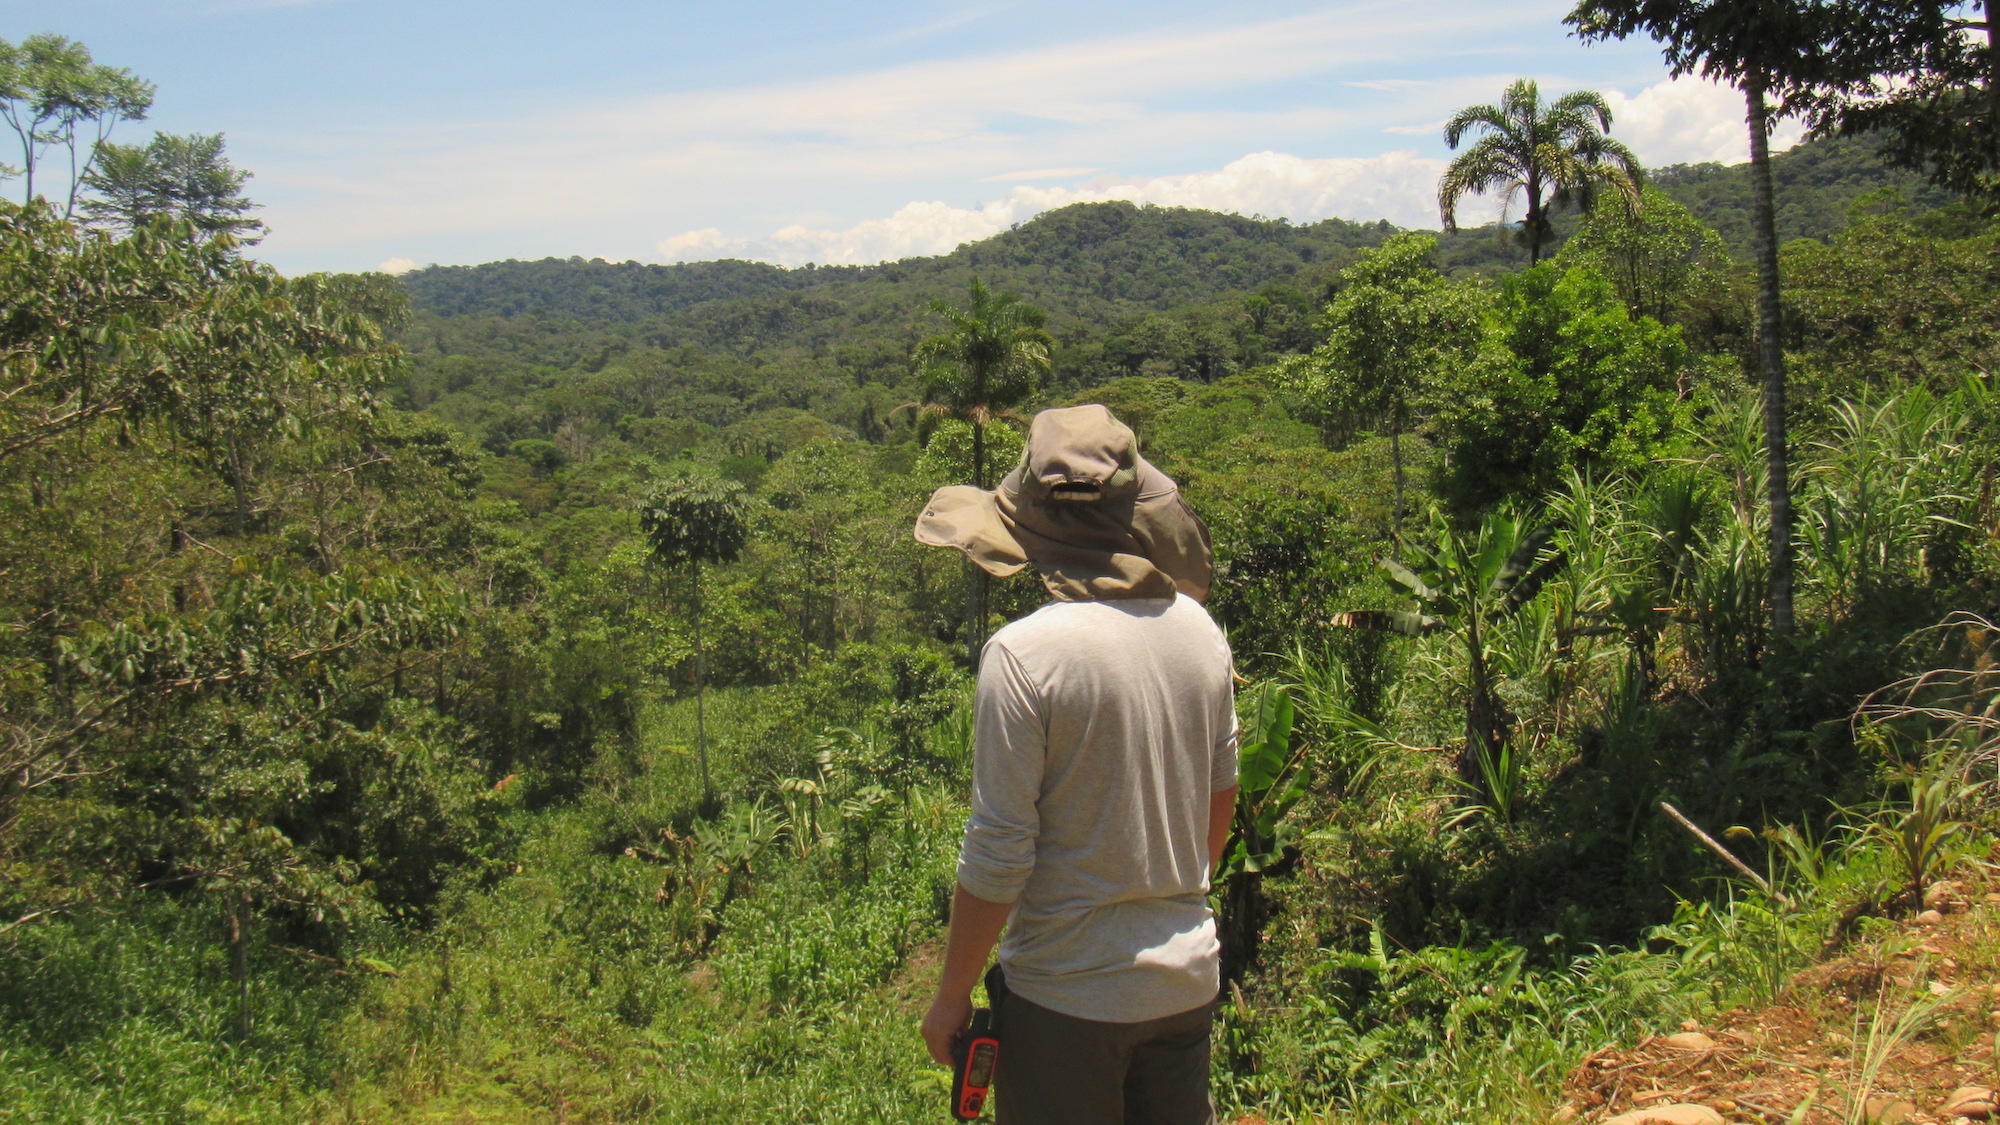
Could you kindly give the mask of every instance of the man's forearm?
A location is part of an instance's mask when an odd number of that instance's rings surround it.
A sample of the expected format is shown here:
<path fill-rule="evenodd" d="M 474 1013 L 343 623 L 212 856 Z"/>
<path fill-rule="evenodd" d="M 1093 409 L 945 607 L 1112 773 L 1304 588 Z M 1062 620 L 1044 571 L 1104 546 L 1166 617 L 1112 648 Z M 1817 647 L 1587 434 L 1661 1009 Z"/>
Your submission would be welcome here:
<path fill-rule="evenodd" d="M 1012 909 L 1012 903 L 996 903 L 977 897 L 960 885 L 955 890 L 948 934 L 945 960 L 936 994 L 920 1028 L 933 1061 L 951 1067 L 954 1045 L 971 1018 L 970 994 Z"/>
<path fill-rule="evenodd" d="M 940 976 L 939 995 L 955 997 L 968 996 L 984 970 L 988 959 L 1012 909 L 1013 903 L 997 903 L 976 897 L 961 884 L 954 892 L 944 965 Z"/>
<path fill-rule="evenodd" d="M 1229 789 L 1211 794 L 1207 829 L 1208 865 L 1212 876 L 1223 859 L 1222 850 L 1227 843 L 1239 787 L 1233 785 Z"/>

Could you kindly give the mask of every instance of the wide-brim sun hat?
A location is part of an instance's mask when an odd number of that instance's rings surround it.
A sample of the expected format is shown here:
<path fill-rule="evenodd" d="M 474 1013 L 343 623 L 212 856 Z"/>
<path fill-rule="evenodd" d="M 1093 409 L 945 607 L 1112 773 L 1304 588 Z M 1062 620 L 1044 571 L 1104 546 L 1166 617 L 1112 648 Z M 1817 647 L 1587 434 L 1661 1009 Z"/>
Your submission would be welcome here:
<path fill-rule="evenodd" d="M 937 489 L 916 525 L 915 538 L 926 545 L 956 548 L 988 573 L 1005 578 L 1032 564 L 1055 599 L 1069 601 L 1172 597 L 1177 591 L 1204 602 L 1214 579 L 1208 528 L 1184 502 L 1174 481 L 1139 455 L 1135 434 L 1102 405 L 1093 404 L 1042 411 L 1031 422 L 1021 462 L 991 491 L 965 485 Z"/>

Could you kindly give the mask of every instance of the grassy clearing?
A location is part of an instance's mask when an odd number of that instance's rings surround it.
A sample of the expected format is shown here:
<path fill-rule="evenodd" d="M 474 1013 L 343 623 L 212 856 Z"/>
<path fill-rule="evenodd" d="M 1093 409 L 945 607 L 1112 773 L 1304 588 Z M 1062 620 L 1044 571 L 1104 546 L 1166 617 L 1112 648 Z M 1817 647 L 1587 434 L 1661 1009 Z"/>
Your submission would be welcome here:
<path fill-rule="evenodd" d="M 12 1122 L 258 1122 L 302 1119 L 336 1078 L 327 1033 L 352 992 L 319 968 L 264 945 L 253 956 L 252 977 L 253 1028 L 247 1042 L 234 1037 L 235 1001 L 220 912 L 163 899 L 147 899 L 124 912 L 83 914 L 25 931 L 0 975 L 0 1119 Z"/>
<path fill-rule="evenodd" d="M 941 927 L 964 805 L 946 789 L 920 786 L 890 797 L 830 757 L 809 802 L 788 813 L 772 802 L 731 804 L 708 821 L 692 820 L 700 783 L 678 736 L 691 721 L 686 705 L 653 709 L 641 768 L 616 784 L 600 784 L 580 807 L 534 816 L 514 870 L 492 888 L 463 887 L 438 931 L 402 950 L 402 976 L 373 981 L 335 1035 L 345 1081 L 321 1107 L 326 1119 L 387 1122 L 431 1115 L 440 1120 L 691 1121 L 734 1120 L 871 1121 L 930 1119 L 941 1101 L 941 1073 L 929 1063 L 914 1032 L 912 957 Z M 748 776 L 758 768 L 745 745 L 717 741 L 718 780 Z M 711 711 L 744 730 L 761 701 L 748 693 L 724 694 Z"/>

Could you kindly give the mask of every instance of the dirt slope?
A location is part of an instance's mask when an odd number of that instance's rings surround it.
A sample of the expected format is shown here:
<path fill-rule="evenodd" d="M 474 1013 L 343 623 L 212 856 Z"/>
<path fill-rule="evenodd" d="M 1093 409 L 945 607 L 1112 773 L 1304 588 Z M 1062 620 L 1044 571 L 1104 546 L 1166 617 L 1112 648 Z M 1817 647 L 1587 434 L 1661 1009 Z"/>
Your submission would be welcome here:
<path fill-rule="evenodd" d="M 2000 887 L 1972 879 L 1935 885 L 1925 897 L 1930 909 L 1912 919 L 1879 927 L 1840 956 L 1800 972 L 1772 1005 L 1727 1011 L 1704 1026 L 1691 1021 L 1678 1033 L 1591 1055 L 1568 1077 L 1561 1120 L 1593 1122 L 1671 1105 L 1708 1107 L 1727 1122 L 1911 1125 L 1985 1120 L 1993 1113 L 1972 1094 L 1996 1084 L 1995 1036 L 2000 1024 Z"/>

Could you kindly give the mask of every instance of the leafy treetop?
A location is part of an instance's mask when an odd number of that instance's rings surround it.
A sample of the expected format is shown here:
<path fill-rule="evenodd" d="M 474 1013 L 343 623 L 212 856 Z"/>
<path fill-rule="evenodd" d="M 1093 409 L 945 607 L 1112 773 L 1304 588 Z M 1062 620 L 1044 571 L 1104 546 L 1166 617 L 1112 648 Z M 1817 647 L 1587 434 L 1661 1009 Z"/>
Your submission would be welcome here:
<path fill-rule="evenodd" d="M 18 138 L 24 164 L 7 172 L 25 174 L 24 200 L 32 200 L 36 195 L 35 176 L 43 154 L 54 145 L 67 149 L 70 178 L 65 214 L 73 213 L 81 184 L 114 126 L 122 121 L 143 119 L 151 105 L 156 88 L 125 69 L 96 64 L 85 45 L 58 35 L 38 33 L 15 45 L 0 39 L 0 115 Z M 79 132 L 88 125 L 95 135 L 86 140 Z"/>

